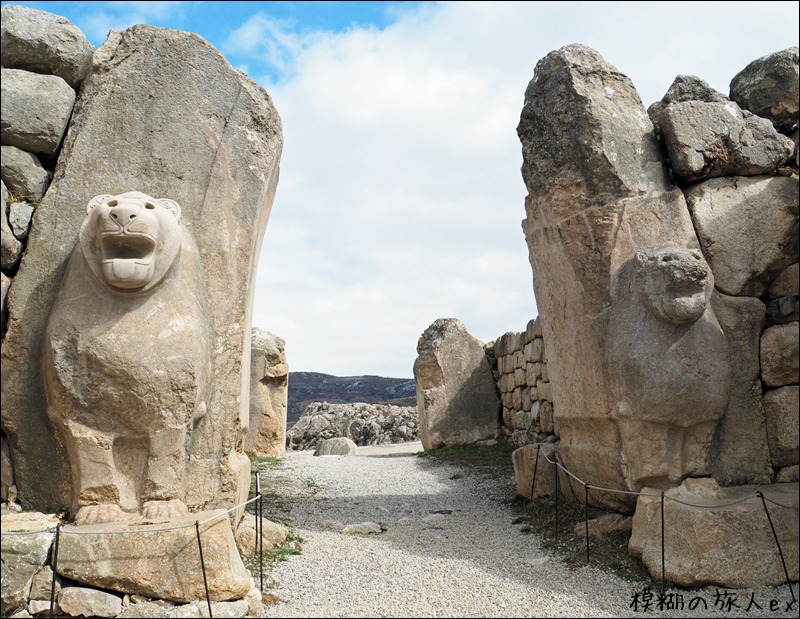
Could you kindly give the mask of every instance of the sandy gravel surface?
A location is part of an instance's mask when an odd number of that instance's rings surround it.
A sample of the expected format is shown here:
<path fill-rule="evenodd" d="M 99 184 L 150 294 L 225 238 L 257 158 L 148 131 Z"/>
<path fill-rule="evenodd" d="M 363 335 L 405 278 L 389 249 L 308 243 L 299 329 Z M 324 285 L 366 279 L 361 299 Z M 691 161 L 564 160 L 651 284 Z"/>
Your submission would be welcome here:
<path fill-rule="evenodd" d="M 797 610 L 784 612 L 790 596 L 788 587 L 729 592 L 717 597 L 715 588 L 701 591 L 671 591 L 670 601 L 683 605 L 683 611 L 672 608 L 658 611 L 657 590 L 653 594 L 650 607 L 631 608 L 636 594 L 642 594 L 642 583 L 631 583 L 594 568 L 571 569 L 546 551 L 534 534 L 524 534 L 514 521 L 521 512 L 511 501 L 514 487 L 512 467 L 465 467 L 413 455 L 422 449 L 418 442 L 391 447 L 361 448 L 356 456 L 311 457 L 311 452 L 291 452 L 279 467 L 263 471 L 262 484 L 270 496 L 265 505 L 265 515 L 288 526 L 303 539 L 303 552 L 279 564 L 266 575 L 267 590 L 281 601 L 265 610 L 265 617 L 711 617 L 798 617 Z M 379 523 L 382 533 L 344 535 L 337 527 L 365 522 Z M 770 599 L 777 599 L 779 611 L 769 612 Z"/>

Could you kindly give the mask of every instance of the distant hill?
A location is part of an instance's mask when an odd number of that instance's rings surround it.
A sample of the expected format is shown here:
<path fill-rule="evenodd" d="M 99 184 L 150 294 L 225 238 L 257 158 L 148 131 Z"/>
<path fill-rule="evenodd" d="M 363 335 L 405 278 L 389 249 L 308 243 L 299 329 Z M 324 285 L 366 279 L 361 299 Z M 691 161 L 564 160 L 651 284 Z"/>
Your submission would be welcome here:
<path fill-rule="evenodd" d="M 415 405 L 416 388 L 414 379 L 394 378 L 367 375 L 363 376 L 340 377 L 316 372 L 289 372 L 288 384 L 287 425 L 291 426 L 311 402 L 345 403 L 363 402 L 370 403 L 387 402 L 407 406 Z"/>

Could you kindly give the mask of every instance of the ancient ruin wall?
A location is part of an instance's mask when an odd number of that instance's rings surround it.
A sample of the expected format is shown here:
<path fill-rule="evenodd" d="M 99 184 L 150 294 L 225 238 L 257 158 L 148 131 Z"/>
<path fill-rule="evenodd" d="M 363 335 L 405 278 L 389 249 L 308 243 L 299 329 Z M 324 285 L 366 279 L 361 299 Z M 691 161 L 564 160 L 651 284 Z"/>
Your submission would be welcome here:
<path fill-rule="evenodd" d="M 645 111 L 631 81 L 589 47 L 571 44 L 540 60 L 528 89 L 519 127 L 528 195 L 523 227 L 528 244 L 543 335 L 549 346 L 548 364 L 561 461 L 587 483 L 615 488 L 672 487 L 686 477 L 712 475 L 723 485 L 797 479 L 798 302 L 797 275 L 798 249 L 798 52 L 796 47 L 755 61 L 732 79 L 730 97 L 715 92 L 697 77 L 679 76 L 662 101 Z M 629 510 L 631 506 L 614 497 L 600 496 L 594 500 L 607 507 Z"/>

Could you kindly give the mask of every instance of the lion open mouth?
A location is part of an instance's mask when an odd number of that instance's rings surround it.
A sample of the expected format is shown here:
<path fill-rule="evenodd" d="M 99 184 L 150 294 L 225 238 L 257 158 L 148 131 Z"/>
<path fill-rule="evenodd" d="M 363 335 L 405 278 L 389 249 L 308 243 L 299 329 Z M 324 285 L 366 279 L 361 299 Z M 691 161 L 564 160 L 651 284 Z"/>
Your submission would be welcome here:
<path fill-rule="evenodd" d="M 152 275 L 156 243 L 151 236 L 140 234 L 115 234 L 104 236 L 101 241 L 103 270 L 106 277 L 111 284 L 123 288 L 137 288 L 146 284 Z"/>

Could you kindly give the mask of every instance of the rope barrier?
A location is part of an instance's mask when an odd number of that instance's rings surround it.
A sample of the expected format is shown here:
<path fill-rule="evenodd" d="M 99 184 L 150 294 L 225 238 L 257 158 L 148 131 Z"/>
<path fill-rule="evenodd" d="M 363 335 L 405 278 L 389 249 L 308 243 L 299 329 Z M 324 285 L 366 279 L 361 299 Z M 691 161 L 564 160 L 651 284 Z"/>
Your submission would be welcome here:
<path fill-rule="evenodd" d="M 783 568 L 785 576 L 789 585 L 790 590 L 793 601 L 796 601 L 795 595 L 789 577 L 788 571 L 782 550 L 771 516 L 767 507 L 764 495 L 760 491 L 756 493 L 761 499 L 774 538 L 776 543 Z"/>
<path fill-rule="evenodd" d="M 208 587 L 206 571 L 203 553 L 201 541 L 200 528 L 200 521 L 195 522 L 197 540 L 198 544 L 201 566 L 206 598 L 210 618 L 213 618 L 210 599 L 209 589 Z"/>
<path fill-rule="evenodd" d="M 49 617 L 52 618 L 54 613 L 55 586 L 56 580 L 56 574 L 58 559 L 59 544 L 61 524 L 60 522 L 56 527 L 56 528 L 53 563 L 52 568 L 53 575 L 52 575 L 50 600 L 49 613 Z"/>

